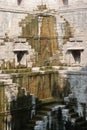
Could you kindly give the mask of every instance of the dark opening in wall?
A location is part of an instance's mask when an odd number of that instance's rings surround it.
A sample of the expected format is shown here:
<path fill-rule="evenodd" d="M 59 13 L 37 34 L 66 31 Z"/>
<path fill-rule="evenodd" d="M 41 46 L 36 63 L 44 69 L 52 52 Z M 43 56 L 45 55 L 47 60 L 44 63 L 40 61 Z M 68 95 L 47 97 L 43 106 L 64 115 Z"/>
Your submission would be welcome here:
<path fill-rule="evenodd" d="M 75 62 L 76 63 L 80 63 L 81 59 L 81 51 L 79 50 L 72 50 L 72 54 L 74 58 Z"/>
<path fill-rule="evenodd" d="M 22 1 L 23 0 L 17 0 L 18 5 L 20 5 Z"/>
<path fill-rule="evenodd" d="M 20 63 L 22 59 L 23 57 L 24 59 L 24 55 L 27 54 L 27 51 L 23 50 L 25 51 L 15 51 L 15 52 L 17 55 L 17 62 Z"/>
<path fill-rule="evenodd" d="M 23 57 L 25 53 L 26 52 L 20 51 L 18 52 L 17 53 L 17 61 L 20 62 Z"/>
<path fill-rule="evenodd" d="M 68 0 L 62 0 L 64 5 L 68 5 Z"/>

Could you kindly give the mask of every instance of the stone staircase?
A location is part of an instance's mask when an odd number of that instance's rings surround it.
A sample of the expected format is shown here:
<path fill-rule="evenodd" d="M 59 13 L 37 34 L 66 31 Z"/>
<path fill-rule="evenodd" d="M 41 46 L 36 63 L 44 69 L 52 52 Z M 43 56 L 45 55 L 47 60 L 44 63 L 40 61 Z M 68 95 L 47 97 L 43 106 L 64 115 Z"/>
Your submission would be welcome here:
<path fill-rule="evenodd" d="M 38 101 L 38 103 L 36 107 L 36 114 L 33 118 L 28 120 L 24 126 L 25 127 L 21 130 L 37 130 L 37 127 L 40 127 L 40 124 L 38 126 L 38 122 L 39 123 L 43 123 L 44 118 L 45 118 L 49 117 L 49 113 L 50 113 L 55 110 L 57 110 L 60 106 L 62 109 L 63 117 L 67 119 L 64 120 L 67 120 L 68 118 L 72 121 L 71 122 L 75 124 L 74 127 L 74 129 L 73 130 L 77 129 L 78 130 L 87 130 L 87 122 L 84 118 L 84 117 L 79 116 L 79 115 L 74 109 L 76 104 L 75 100 L 71 101 L 70 100 L 68 105 L 65 103 L 64 103 L 62 99 L 55 99 L 51 98 L 53 99 L 41 100 L 43 101 Z M 16 85 L 12 82 L 12 80 L 11 75 L 9 74 L 0 74 L 0 82 L 5 82 L 3 83 L 7 86 L 9 86 L 9 90 L 10 88 L 9 92 L 7 88 L 6 89 L 5 87 L 6 91 L 7 96 L 8 96 L 7 92 L 11 94 L 15 87 L 12 87 Z M 53 130 L 52 128 L 51 130 Z M 15 92 L 14 93 L 15 95 Z M 9 97 L 8 98 L 9 100 Z"/>
<path fill-rule="evenodd" d="M 41 102 L 37 107 L 36 113 L 35 117 L 34 117 L 27 122 L 25 126 L 25 129 L 23 130 L 36 130 L 36 128 L 38 127 L 37 123 L 38 125 L 39 122 L 43 124 L 44 118 L 46 118 L 52 110 L 53 108 L 58 107 L 62 104 L 63 104 L 63 100 L 59 99 L 58 100 L 52 99 L 50 99 L 46 101 L 41 101 Z M 40 124 L 39 126 L 40 127 Z"/>
<path fill-rule="evenodd" d="M 50 117 L 49 114 L 50 113 L 55 110 L 58 110 L 59 106 L 60 107 L 62 108 L 63 118 L 67 118 L 63 120 L 65 121 L 63 122 L 67 122 L 68 119 L 70 119 L 72 123 L 73 124 L 74 124 L 73 130 L 87 130 L 87 121 L 82 117 L 80 117 L 78 113 L 74 111 L 76 110 L 73 109 L 73 105 L 75 105 L 74 103 L 68 104 L 70 105 L 65 105 L 63 101 L 64 100 L 58 99 L 59 100 L 52 99 L 51 100 L 45 101 L 41 101 L 39 105 L 38 103 L 36 110 L 36 114 L 32 119 L 28 120 L 29 121 L 25 124 L 25 128 L 22 130 L 37 130 L 41 127 L 43 127 L 44 118 Z M 47 127 L 45 130 L 49 130 Z M 54 130 L 52 127 L 51 130 Z"/>
<path fill-rule="evenodd" d="M 74 100 L 72 101 L 70 101 L 68 105 L 66 105 L 65 109 L 68 110 L 68 114 L 65 116 L 69 115 L 68 116 L 73 124 L 74 124 L 74 126 L 73 130 L 87 130 L 87 121 L 83 118 L 85 117 L 79 116 L 79 112 L 78 114 L 75 109 L 77 108 L 75 108 L 76 106 L 76 101 Z"/>
<path fill-rule="evenodd" d="M 87 130 L 87 122 L 84 118 L 79 116 L 78 113 L 77 113 L 73 111 L 74 112 L 69 112 L 69 116 L 72 118 L 70 119 L 75 121 L 75 128 L 82 130 Z"/>
<path fill-rule="evenodd" d="M 68 118 L 72 121 L 71 122 L 75 124 L 74 128 L 73 130 L 77 129 L 77 130 L 81 129 L 79 130 L 87 130 L 87 122 L 84 118 L 84 117 L 79 116 L 79 115 L 74 109 L 74 108 L 76 104 L 75 100 L 71 101 L 70 101 L 68 105 L 65 103 L 64 103 L 62 99 L 55 99 L 51 98 L 53 99 L 41 100 L 43 101 L 38 101 L 38 103 L 36 107 L 36 114 L 33 118 L 28 120 L 24 126 L 23 130 L 37 130 L 36 127 L 37 126 L 41 127 L 39 126 L 41 125 L 36 125 L 39 123 L 37 122 L 42 123 L 43 123 L 44 119 L 45 118 L 49 117 L 49 112 L 50 114 L 53 110 L 57 110 L 59 108 L 57 107 L 62 107 L 63 117 L 67 119 L 64 120 L 67 120 Z M 16 84 L 12 83 L 12 79 L 10 74 L 0 74 L 0 80 L 2 83 L 3 81 L 6 86 L 9 86 L 10 91 L 9 89 L 9 92 L 7 88 L 5 88 L 5 89 L 7 96 L 8 96 L 7 92 L 11 94 L 14 88 L 13 86 Z M 9 100 L 9 97 L 8 98 Z"/>

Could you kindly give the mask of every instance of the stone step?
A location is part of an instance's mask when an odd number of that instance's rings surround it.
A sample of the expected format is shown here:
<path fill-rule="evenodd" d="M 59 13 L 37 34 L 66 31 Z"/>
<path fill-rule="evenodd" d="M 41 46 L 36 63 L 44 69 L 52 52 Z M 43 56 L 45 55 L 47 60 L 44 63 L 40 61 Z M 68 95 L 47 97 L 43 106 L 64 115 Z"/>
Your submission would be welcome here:
<path fill-rule="evenodd" d="M 12 84 L 12 79 L 0 79 L 0 82 L 4 82 L 4 84 Z"/>
<path fill-rule="evenodd" d="M 39 121 L 39 119 L 34 117 L 30 120 L 29 121 L 30 124 L 34 124 L 35 123 L 36 125 L 36 121 Z M 41 120 L 42 120 L 42 119 L 41 118 Z"/>
<path fill-rule="evenodd" d="M 69 113 L 73 113 L 74 111 L 73 107 L 72 109 L 71 107 L 69 110 Z"/>
<path fill-rule="evenodd" d="M 12 78 L 10 74 L 0 74 L 0 79 L 7 79 Z"/>
<path fill-rule="evenodd" d="M 69 113 L 69 116 L 72 118 L 80 117 L 78 115 L 78 113 L 72 112 L 74 113 Z"/>
<path fill-rule="evenodd" d="M 48 104 L 46 105 L 45 103 L 44 107 L 47 108 L 52 109 L 52 108 L 60 106 L 60 104 L 56 103 L 52 103 L 54 104 Z"/>
<path fill-rule="evenodd" d="M 82 127 L 82 130 L 87 130 L 87 125 L 86 127 Z"/>
<path fill-rule="evenodd" d="M 52 107 L 45 107 L 45 106 L 40 109 L 43 110 L 47 112 L 52 110 Z"/>
<path fill-rule="evenodd" d="M 45 105 L 50 104 L 54 104 L 55 103 L 62 104 L 63 100 L 64 99 L 56 98 L 58 99 L 52 98 L 47 98 L 49 99 L 42 100 L 42 104 L 44 105 L 47 104 Z"/>
<path fill-rule="evenodd" d="M 47 111 L 48 112 L 58 108 L 62 106 L 61 105 L 57 103 L 56 104 L 52 104 L 44 106 L 41 108 L 41 111 Z M 63 105 L 63 107 L 64 107 L 64 106 Z"/>
<path fill-rule="evenodd" d="M 43 115 L 37 115 L 33 118 L 37 120 L 42 120 L 43 119 Z"/>
<path fill-rule="evenodd" d="M 26 124 L 25 127 L 29 129 L 27 130 L 29 130 L 33 129 L 35 125 L 30 124 Z"/>
<path fill-rule="evenodd" d="M 48 112 L 51 112 L 49 111 L 42 111 L 42 110 L 37 113 L 37 114 L 45 116 L 43 115 L 47 115 Z"/>
<path fill-rule="evenodd" d="M 83 126 L 87 127 L 87 122 L 83 120 L 84 121 L 77 122 L 76 124 L 80 126 L 85 127 Z"/>
<path fill-rule="evenodd" d="M 36 120 L 34 119 L 32 119 L 28 121 L 28 124 L 32 124 L 35 125 L 36 124 Z"/>
<path fill-rule="evenodd" d="M 31 130 L 33 130 L 36 123 L 36 121 L 44 120 L 43 119 L 43 117 L 47 115 L 48 112 L 52 111 L 52 109 L 56 107 L 57 108 L 61 105 L 59 104 L 63 104 L 63 101 L 58 99 L 59 100 L 49 99 L 47 100 L 43 101 L 45 100 L 43 100 L 40 105 L 41 105 L 37 111 L 37 115 L 35 117 L 34 116 L 32 120 L 30 120 L 28 125 L 26 126 Z M 69 116 L 72 116 L 70 117 L 74 119 L 75 117 L 76 124 L 77 126 L 81 125 L 82 128 L 83 124 L 85 124 L 84 120 L 83 119 L 83 118 L 78 116 L 78 113 L 74 112 L 74 109 L 70 106 L 71 107 L 68 106 L 64 108 L 67 108 L 69 111 Z"/>
<path fill-rule="evenodd" d="M 83 117 L 77 117 L 75 122 L 77 123 L 83 121 L 84 120 Z"/>
<path fill-rule="evenodd" d="M 74 112 L 74 109 L 72 107 L 74 106 L 70 106 L 68 103 L 68 106 L 67 104 L 65 108 L 70 110 L 68 111 L 70 112 Z"/>
<path fill-rule="evenodd" d="M 36 121 L 42 121 L 45 115 L 46 116 L 51 110 L 52 112 L 52 108 L 59 107 L 62 101 L 63 100 L 56 99 L 58 100 L 56 100 L 52 98 L 51 99 L 43 100 L 42 101 L 38 109 L 37 108 L 37 112 L 35 116 L 36 117 L 34 117 L 30 120 L 29 121 L 27 127 L 30 129 L 28 130 L 32 130 L 34 127 L 36 123 Z"/>

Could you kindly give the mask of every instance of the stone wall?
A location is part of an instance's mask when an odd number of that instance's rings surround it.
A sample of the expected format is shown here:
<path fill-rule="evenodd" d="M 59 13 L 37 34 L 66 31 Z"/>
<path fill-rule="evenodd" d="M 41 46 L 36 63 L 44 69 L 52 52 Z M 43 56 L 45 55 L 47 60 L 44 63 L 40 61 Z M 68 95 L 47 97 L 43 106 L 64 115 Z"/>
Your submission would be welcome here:
<path fill-rule="evenodd" d="M 10 37 L 15 37 L 19 36 L 21 32 L 21 28 L 19 26 L 19 22 L 20 22 L 22 18 L 26 16 L 26 14 L 22 14 L 7 12 L 0 12 L 0 20 L 1 18 L 0 23 L 0 37 L 4 37 L 6 32 Z"/>
<path fill-rule="evenodd" d="M 23 6 L 22 8 L 22 4 L 26 7 L 28 6 L 28 2 L 24 2 L 23 0 L 20 6 L 16 5 L 18 3 L 15 3 L 8 2 L 8 8 L 6 6 L 5 7 L 3 2 L 3 11 L 1 8 L 0 15 L 1 19 L 0 24 L 0 36 L 4 36 L 6 32 L 7 34 L 8 32 L 8 35 L 12 37 L 13 36 L 20 36 L 22 30 L 21 29 L 23 28 L 19 27 L 19 23 L 27 14 L 28 13 L 38 13 L 38 11 L 30 12 L 28 8 L 24 8 Z M 70 0 L 69 3 L 72 5 L 67 7 L 68 6 L 62 7 L 61 5 L 61 8 L 58 8 L 58 14 L 56 11 L 55 14 L 58 18 L 58 15 L 62 16 L 69 24 L 69 25 L 71 28 L 73 35 L 73 36 L 77 35 L 79 36 L 80 34 L 84 35 L 86 31 L 85 27 L 87 27 L 87 20 L 86 15 L 87 17 L 87 11 L 86 4 L 83 4 L 87 1 L 85 1 L 81 4 L 80 2 L 79 7 L 75 6 L 75 4 L 78 5 L 75 3 L 79 3 L 75 1 L 73 4 Z M 61 19 L 57 19 L 59 20 L 58 24 L 60 24 Z M 60 34 L 59 36 L 61 37 Z M 14 4 L 14 8 L 13 6 Z M 55 6 L 54 8 L 56 8 Z M 9 4 L 10 3 L 10 6 Z M 7 12 L 4 12 L 5 11 Z"/>
<path fill-rule="evenodd" d="M 72 32 L 73 36 L 78 36 L 78 37 L 82 35 L 82 36 L 86 36 L 86 29 L 85 29 L 87 26 L 87 10 L 86 5 L 83 4 L 79 7 L 74 7 L 76 6 L 72 7 L 72 6 L 67 8 L 67 7 L 59 9 L 58 11 L 59 11 L 60 16 L 64 16 L 62 17 L 64 18 L 69 22 Z"/>
<path fill-rule="evenodd" d="M 15 39 L 15 41 L 12 39 L 11 43 L 9 38 L 9 41 L 6 42 L 3 40 L 0 41 L 0 51 L 1 49 L 0 54 L 0 65 L 1 69 L 15 69 L 17 67 L 21 68 L 22 66 L 22 68 L 25 67 L 23 68 L 28 67 L 32 67 L 33 65 L 34 62 L 35 64 L 36 54 L 36 53 L 34 49 L 32 49 L 30 45 L 29 46 L 27 41 L 26 43 L 26 39 Z"/>
<path fill-rule="evenodd" d="M 49 72 L 43 72 L 45 73 L 41 72 L 43 73 L 39 72 L 25 73 L 18 74 L 16 77 L 14 74 L 13 78 L 13 82 L 17 83 L 17 85 L 18 83 L 20 87 L 26 88 L 26 90 L 30 92 L 32 94 L 33 94 L 40 99 L 44 99 L 52 97 L 59 97 L 61 92 L 60 87 L 58 83 L 58 72 L 53 71 L 51 72 L 47 71 Z"/>
<path fill-rule="evenodd" d="M 76 41 L 76 39 L 72 39 L 72 41 L 66 42 L 68 43 L 63 46 L 64 54 L 64 58 L 65 64 L 66 62 L 69 67 L 69 65 L 72 66 L 76 66 L 74 65 L 78 66 L 82 66 L 86 67 L 87 63 L 87 59 L 86 61 L 87 57 L 86 59 L 87 51 L 87 43 L 82 41 L 81 39 L 77 39 Z M 73 52 L 76 51 L 80 52 L 80 57 L 78 59 L 80 60 L 76 61 L 75 57 L 76 59 L 76 55 L 73 55 Z"/>
<path fill-rule="evenodd" d="M 19 23 L 21 20 L 21 19 L 25 18 L 25 16 L 30 12 L 31 14 L 30 10 L 29 9 L 31 8 L 28 8 L 30 3 L 26 2 L 28 1 L 22 1 L 20 6 L 17 5 L 17 1 L 5 1 L 7 2 L 1 1 L 3 9 L 1 9 L 0 14 L 1 21 L 0 22 L 0 36 L 4 36 L 6 32 L 7 33 L 10 35 L 8 36 L 19 36 L 21 32 L 21 28 L 19 27 Z M 87 13 L 86 4 L 83 3 L 87 3 L 85 0 L 81 3 L 82 2 L 77 2 L 77 0 L 75 1 L 69 1 L 70 5 L 69 3 L 70 6 L 66 7 L 68 6 L 63 7 L 61 6 L 61 2 L 59 0 L 58 3 L 60 3 L 53 7 L 56 11 L 56 7 L 57 6 L 60 6 L 61 8 L 57 8 L 58 11 L 60 16 L 62 15 L 69 23 L 72 29 L 72 31 L 76 33 L 76 34 L 83 31 L 84 33 L 84 30 L 87 25 L 86 23 L 87 21 L 86 17 Z M 79 7 L 77 7 L 77 3 L 79 3 Z M 37 13 L 35 11 L 31 13 Z M 36 3 L 39 4 L 39 2 Z M 8 6 L 8 7 L 6 6 L 7 4 Z M 56 12 L 55 13 L 56 15 Z"/>
<path fill-rule="evenodd" d="M 77 108 L 76 108 L 80 115 L 83 115 L 84 105 L 86 108 L 86 112 L 87 110 L 87 71 L 75 71 L 77 72 L 74 71 L 72 72 L 68 72 L 68 81 L 70 82 L 70 86 L 71 92 L 73 95 L 75 99 L 76 97 L 77 101 Z M 87 117 L 87 112 L 86 115 Z"/>

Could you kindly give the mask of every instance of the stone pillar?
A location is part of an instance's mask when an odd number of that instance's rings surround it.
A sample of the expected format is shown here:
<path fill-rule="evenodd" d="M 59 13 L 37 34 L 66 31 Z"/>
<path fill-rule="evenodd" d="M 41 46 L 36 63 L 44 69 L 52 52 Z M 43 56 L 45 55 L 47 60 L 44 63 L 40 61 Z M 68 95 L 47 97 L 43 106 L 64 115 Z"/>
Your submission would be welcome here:
<path fill-rule="evenodd" d="M 5 107 L 4 96 L 5 98 L 4 91 L 4 83 L 2 82 L 0 82 L 0 113 L 4 112 L 5 111 Z M 0 115 L 0 130 L 4 130 L 4 127 L 5 125 L 3 121 L 5 118 L 3 115 Z"/>

